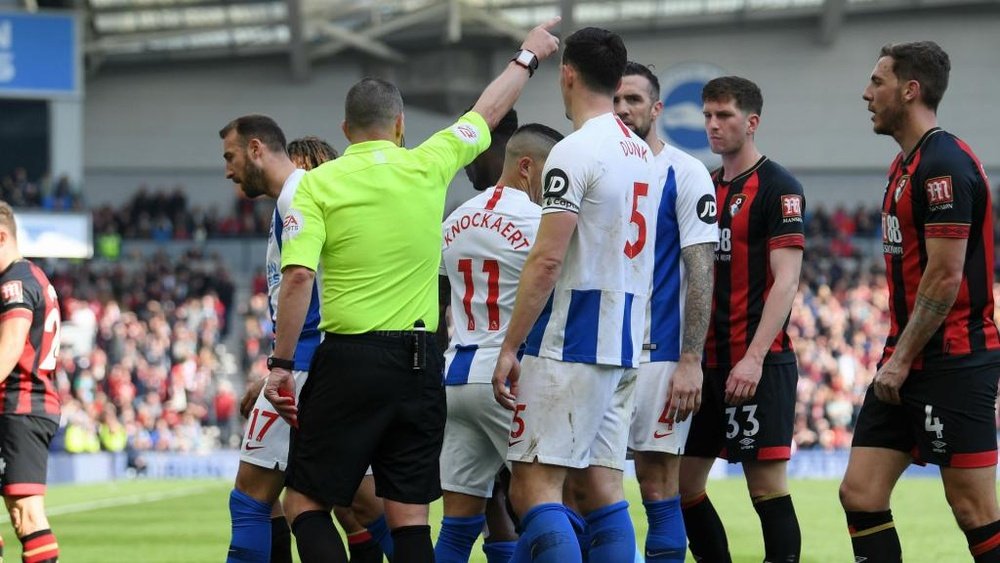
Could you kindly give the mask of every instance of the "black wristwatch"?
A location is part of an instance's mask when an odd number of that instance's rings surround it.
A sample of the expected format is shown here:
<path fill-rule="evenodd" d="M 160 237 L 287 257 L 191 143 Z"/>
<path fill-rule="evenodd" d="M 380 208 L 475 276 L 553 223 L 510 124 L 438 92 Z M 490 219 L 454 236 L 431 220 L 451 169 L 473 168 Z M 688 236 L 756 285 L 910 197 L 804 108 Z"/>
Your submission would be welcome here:
<path fill-rule="evenodd" d="M 517 51 L 511 61 L 525 68 L 529 71 L 529 77 L 533 76 L 534 72 L 538 68 L 539 62 L 537 56 L 529 50 L 523 49 Z"/>
<path fill-rule="evenodd" d="M 266 366 L 270 370 L 276 368 L 284 369 L 289 370 L 293 370 L 294 366 L 294 361 L 289 359 L 279 358 L 271 356 L 267 358 Z"/>

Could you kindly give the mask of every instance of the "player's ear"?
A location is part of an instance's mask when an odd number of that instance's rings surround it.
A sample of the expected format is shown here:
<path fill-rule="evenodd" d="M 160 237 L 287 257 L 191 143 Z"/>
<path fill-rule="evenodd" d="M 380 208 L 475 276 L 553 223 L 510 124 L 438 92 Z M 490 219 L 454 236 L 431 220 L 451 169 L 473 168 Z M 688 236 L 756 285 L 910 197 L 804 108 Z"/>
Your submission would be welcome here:
<path fill-rule="evenodd" d="M 570 65 L 566 64 L 562 64 L 560 69 L 561 75 L 561 81 L 564 86 L 568 88 L 572 87 L 573 83 L 575 79 L 575 74 L 574 70 Z"/>
<path fill-rule="evenodd" d="M 750 136 L 754 135 L 759 125 L 760 120 L 760 116 L 755 113 L 748 115 L 748 126 L 747 131 Z"/>
<path fill-rule="evenodd" d="M 395 136 L 396 144 L 402 147 L 404 143 L 403 139 L 405 134 L 405 120 L 404 115 L 402 112 L 396 117 L 395 124 Z"/>
<path fill-rule="evenodd" d="M 530 156 L 524 155 L 526 156 L 521 156 L 518 160 L 518 172 L 521 177 L 526 180 L 530 180 L 531 177 L 532 167 L 534 164 L 534 160 Z"/>
<path fill-rule="evenodd" d="M 262 145 L 259 139 L 255 138 L 251 138 L 247 144 L 247 155 L 252 159 L 257 159 L 261 157 L 261 147 Z"/>
<path fill-rule="evenodd" d="M 343 120 L 341 124 L 341 128 L 342 132 L 347 140 L 350 142 L 351 140 L 351 136 L 349 131 L 349 127 L 347 121 L 345 120 L 347 119 Z"/>
<path fill-rule="evenodd" d="M 920 83 L 916 80 L 909 80 L 904 84 L 903 91 L 903 97 L 904 101 L 909 102 L 919 101 L 921 96 L 921 88 Z"/>
<path fill-rule="evenodd" d="M 656 100 L 652 107 L 652 118 L 654 122 L 658 119 L 662 112 L 664 106 L 662 100 Z"/>

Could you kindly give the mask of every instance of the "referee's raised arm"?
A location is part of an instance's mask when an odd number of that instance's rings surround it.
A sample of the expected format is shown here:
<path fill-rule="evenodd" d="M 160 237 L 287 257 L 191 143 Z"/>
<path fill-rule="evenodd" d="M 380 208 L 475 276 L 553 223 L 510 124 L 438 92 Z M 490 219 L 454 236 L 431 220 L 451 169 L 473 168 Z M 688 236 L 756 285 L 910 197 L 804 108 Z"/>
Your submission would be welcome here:
<path fill-rule="evenodd" d="M 397 563 L 434 561 L 426 506 L 441 495 L 439 464 L 446 414 L 442 356 L 433 336 L 438 324 L 438 273 L 441 254 L 441 222 L 447 187 L 456 173 L 490 145 L 490 131 L 514 103 L 539 62 L 556 51 L 559 41 L 547 31 L 560 21 L 556 18 L 531 30 L 509 66 L 486 89 L 471 111 L 412 150 L 401 147 L 405 128 L 402 95 L 392 83 L 374 78 L 361 79 L 347 94 L 342 129 L 350 144 L 342 156 L 307 173 L 293 196 L 281 229 L 281 267 L 284 278 L 278 300 L 276 342 L 270 366 L 289 365 L 305 320 L 318 313 L 323 340 L 313 356 L 309 378 L 295 405 L 294 381 L 278 366 L 270 372 L 265 394 L 282 415 L 297 423 L 290 442 L 285 509 L 303 562 L 347 562 L 329 513 L 332 506 L 349 506 L 368 467 L 372 468 L 395 544 L 393 558 Z M 319 282 L 318 312 L 312 307 L 314 275 Z"/>
<path fill-rule="evenodd" d="M 514 105 L 528 79 L 534 74 L 539 62 L 557 51 L 559 46 L 559 40 L 549 32 L 562 19 L 557 16 L 539 25 L 531 30 L 505 69 L 483 92 L 471 111 L 475 112 L 482 116 L 492 131 L 500 121 Z"/>

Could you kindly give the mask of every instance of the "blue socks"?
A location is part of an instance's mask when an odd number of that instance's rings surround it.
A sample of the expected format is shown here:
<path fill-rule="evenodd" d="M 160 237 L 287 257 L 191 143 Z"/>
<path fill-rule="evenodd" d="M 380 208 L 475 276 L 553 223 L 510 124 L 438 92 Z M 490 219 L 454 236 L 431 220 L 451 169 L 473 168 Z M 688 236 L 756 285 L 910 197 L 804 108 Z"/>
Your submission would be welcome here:
<path fill-rule="evenodd" d="M 511 563 L 582 563 L 579 545 L 574 529 L 570 522 L 569 511 L 563 504 L 551 503 L 536 505 L 521 520 L 521 533 Z"/>
<path fill-rule="evenodd" d="M 482 547 L 487 559 L 487 563 L 509 563 L 512 559 L 518 541 L 501 541 L 484 543 Z"/>
<path fill-rule="evenodd" d="M 643 502 L 646 512 L 648 523 L 648 529 L 645 548 L 645 560 L 651 563 L 657 562 L 682 563 L 685 559 L 687 549 L 686 536 L 679 495 L 671 498 L 658 501 Z"/>
<path fill-rule="evenodd" d="M 232 525 L 232 535 L 227 559 L 227 563 L 269 563 L 271 556 L 271 505 L 257 500 L 234 488 L 231 492 L 229 505 Z"/>
<path fill-rule="evenodd" d="M 590 545 L 590 538 L 587 523 L 581 515 L 572 510 L 568 510 L 567 513 L 571 524 L 577 537 L 581 552 L 581 557 L 583 562 L 587 562 Z"/>
<path fill-rule="evenodd" d="M 485 523 L 485 514 L 471 517 L 444 517 L 434 550 L 436 563 L 467 563 L 474 543 L 482 531 Z"/>
<path fill-rule="evenodd" d="M 393 551 L 393 542 L 384 514 L 377 519 L 365 526 L 373 538 L 379 545 L 382 551 L 385 555 L 388 561 L 392 561 Z"/>
<path fill-rule="evenodd" d="M 604 563 L 634 563 L 634 557 L 636 549 L 635 532 L 628 511 L 628 504 L 625 500 L 617 503 L 600 508 L 588 514 L 585 518 L 589 528 L 590 541 L 589 560 Z"/>

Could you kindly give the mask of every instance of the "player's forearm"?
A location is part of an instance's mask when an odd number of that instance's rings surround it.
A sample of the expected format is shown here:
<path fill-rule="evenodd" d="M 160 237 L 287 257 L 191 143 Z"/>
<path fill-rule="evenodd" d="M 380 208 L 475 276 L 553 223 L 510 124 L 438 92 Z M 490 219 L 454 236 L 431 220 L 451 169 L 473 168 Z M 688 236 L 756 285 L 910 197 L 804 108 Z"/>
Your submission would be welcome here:
<path fill-rule="evenodd" d="M 283 272 L 278 302 L 274 356 L 279 358 L 292 359 L 307 313 L 312 294 L 311 289 L 316 273 L 307 268 L 299 266 L 288 266 Z"/>
<path fill-rule="evenodd" d="M 527 260 L 523 269 L 518 288 L 514 309 L 502 347 L 509 351 L 515 351 L 523 344 L 549 298 L 561 272 L 562 261 L 543 257 L 532 254 Z"/>
<path fill-rule="evenodd" d="M 487 86 L 471 110 L 482 116 L 492 131 L 499 122 L 510 110 L 520 95 L 529 78 L 529 73 L 527 69 L 511 61 L 502 73 Z"/>
<path fill-rule="evenodd" d="M 682 346 L 682 360 L 686 358 L 700 362 L 711 317 L 711 309 L 714 279 L 714 243 L 692 245 L 681 250 L 687 281 Z"/>
<path fill-rule="evenodd" d="M 961 273 L 938 272 L 928 269 L 922 278 L 918 288 L 913 311 L 896 344 L 892 357 L 909 365 L 921 351 L 946 318 L 957 296 L 961 283 Z"/>
<path fill-rule="evenodd" d="M 759 363 L 762 363 L 776 337 L 784 325 L 793 304 L 799 281 L 798 268 L 793 274 L 789 272 L 775 277 L 773 284 L 768 293 L 757 329 L 747 351 L 747 355 Z"/>

